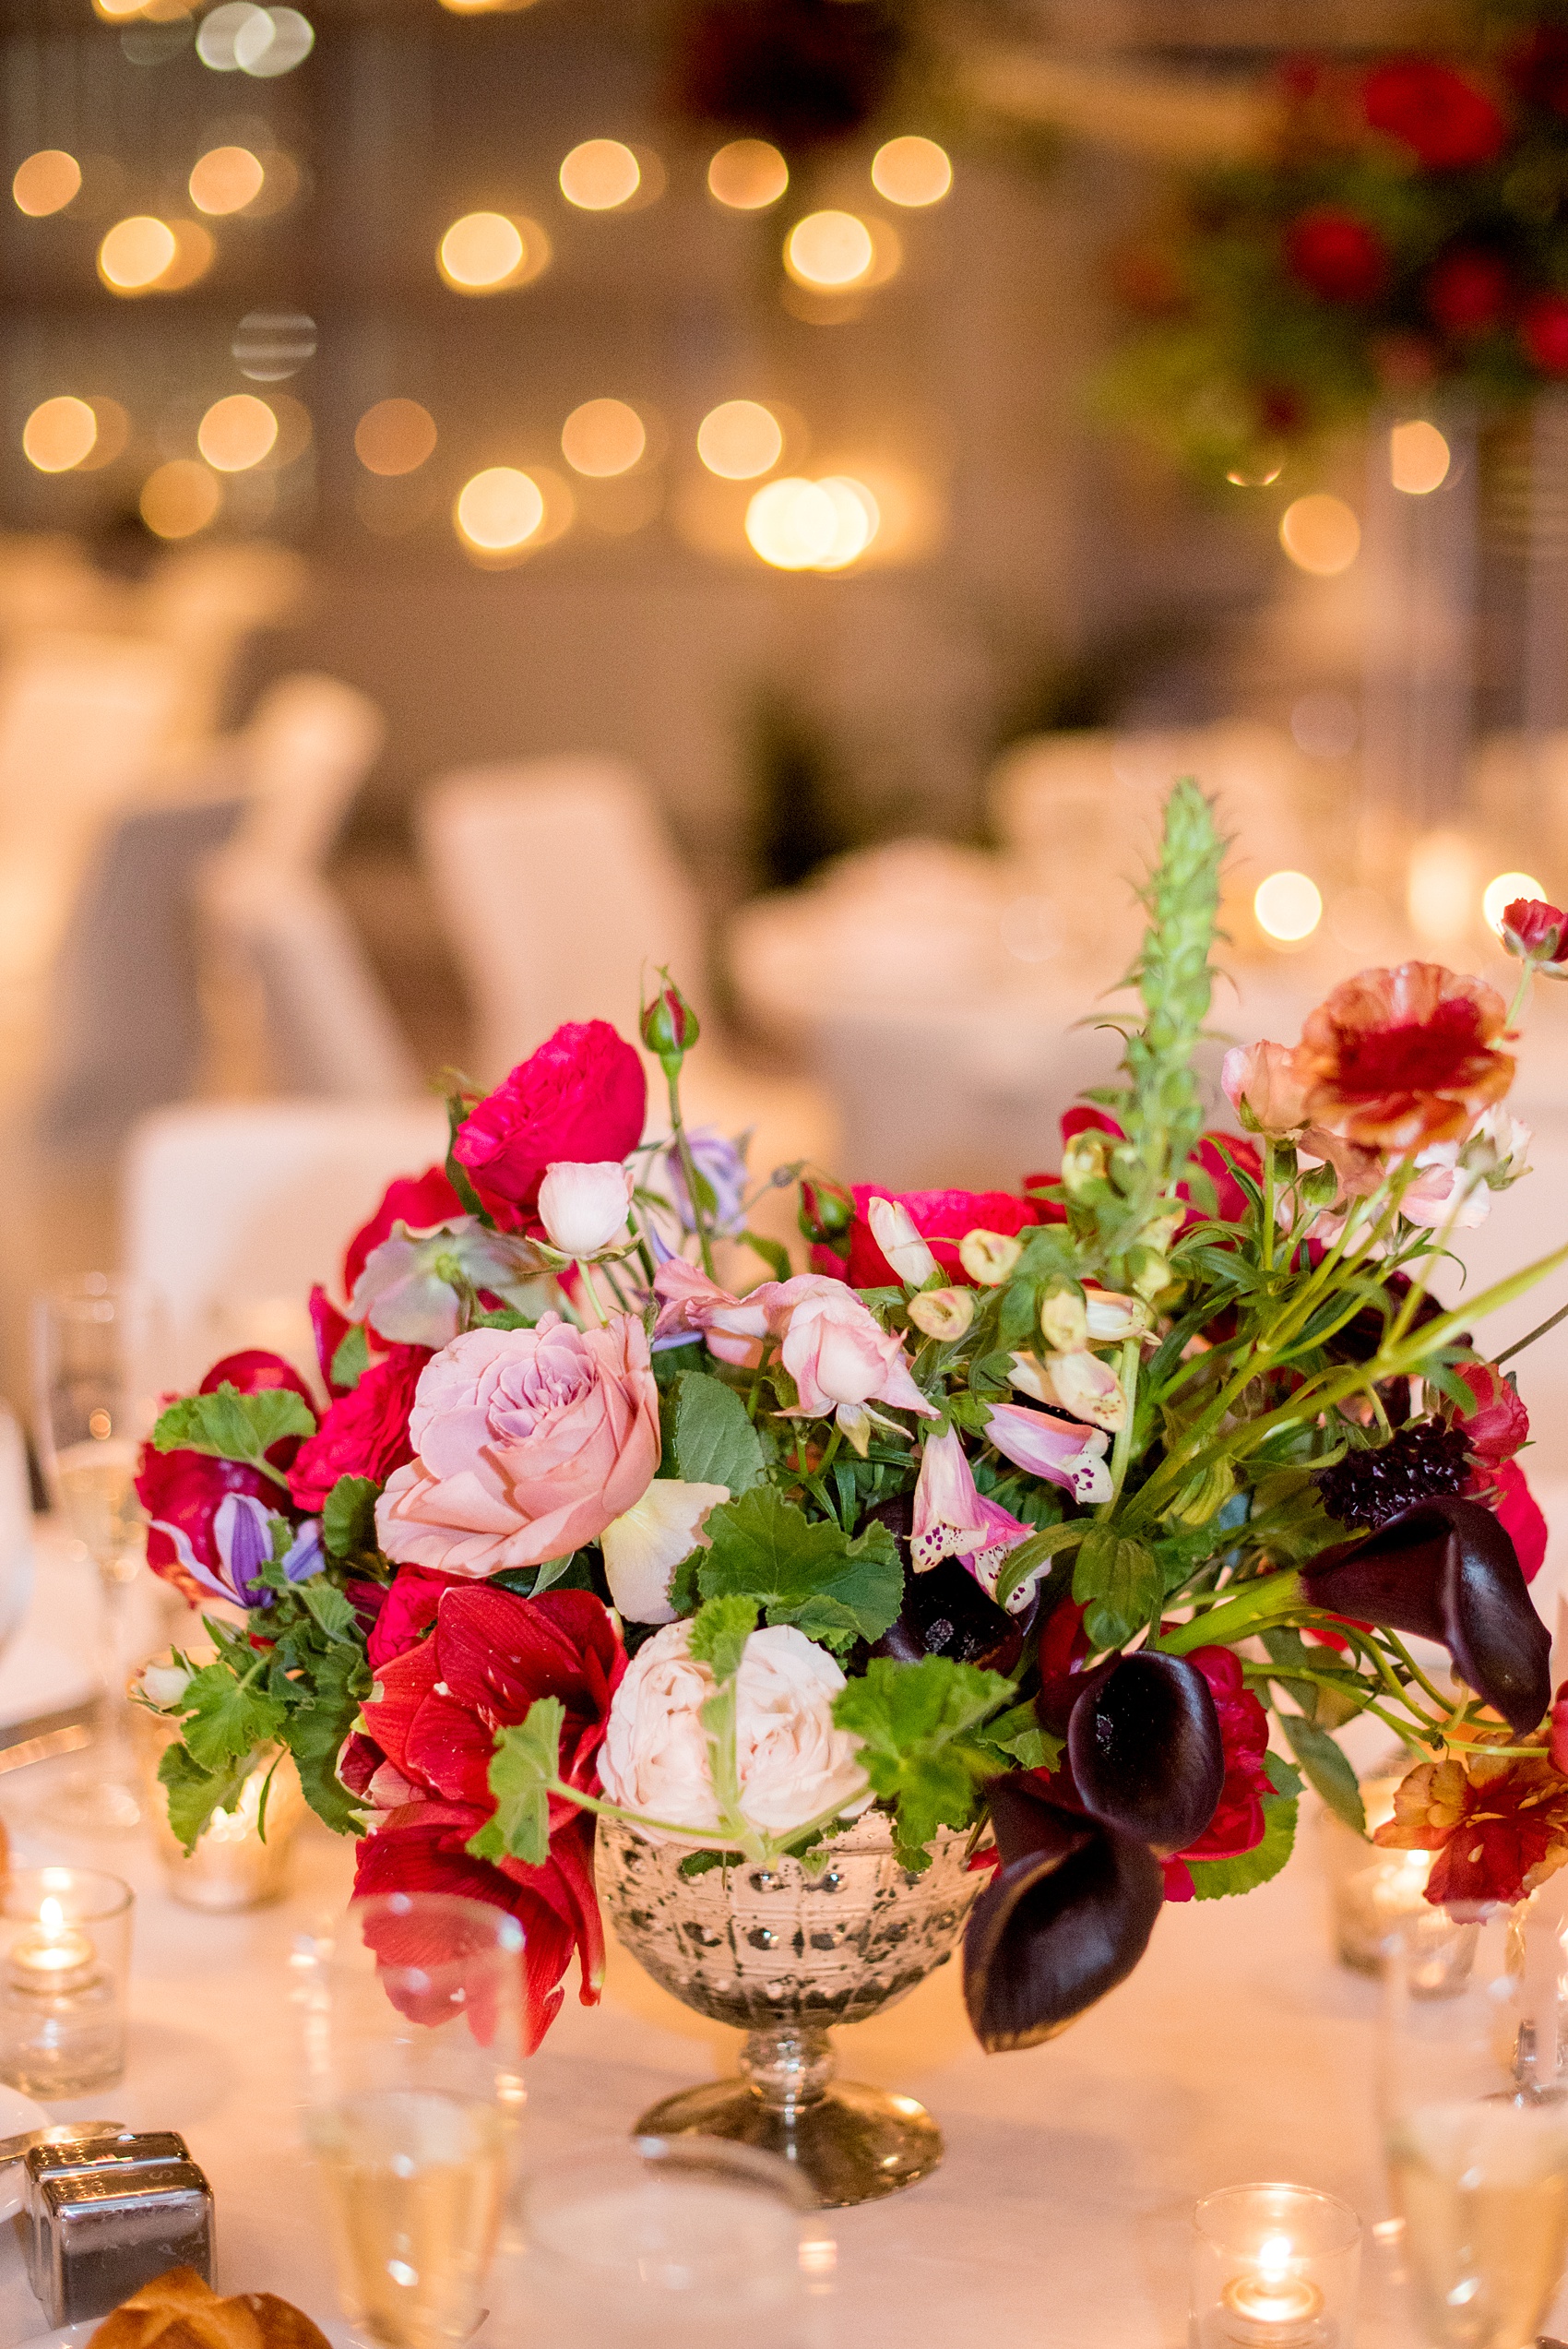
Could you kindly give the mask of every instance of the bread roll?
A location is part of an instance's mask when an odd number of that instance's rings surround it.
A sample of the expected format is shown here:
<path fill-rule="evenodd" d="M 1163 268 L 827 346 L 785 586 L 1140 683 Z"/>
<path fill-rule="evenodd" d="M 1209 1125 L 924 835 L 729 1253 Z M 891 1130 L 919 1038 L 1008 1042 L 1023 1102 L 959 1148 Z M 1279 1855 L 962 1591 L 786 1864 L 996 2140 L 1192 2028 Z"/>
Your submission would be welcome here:
<path fill-rule="evenodd" d="M 267 2293 L 219 2297 L 193 2268 L 173 2269 L 144 2285 L 102 2321 L 91 2337 L 87 2349 L 331 2349 L 325 2335 L 310 2319 L 286 2300 Z"/>

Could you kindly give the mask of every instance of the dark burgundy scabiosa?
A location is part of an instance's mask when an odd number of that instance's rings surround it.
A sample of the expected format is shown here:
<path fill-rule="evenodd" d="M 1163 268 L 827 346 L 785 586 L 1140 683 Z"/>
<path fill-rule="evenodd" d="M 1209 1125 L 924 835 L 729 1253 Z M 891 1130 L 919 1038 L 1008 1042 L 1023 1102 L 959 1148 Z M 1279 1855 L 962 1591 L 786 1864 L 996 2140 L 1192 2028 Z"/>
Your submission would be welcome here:
<path fill-rule="evenodd" d="M 1387 277 L 1388 255 L 1382 239 L 1367 221 L 1348 209 L 1326 205 L 1314 208 L 1290 222 L 1285 233 L 1285 258 L 1292 274 L 1326 302 L 1353 304 L 1370 301 L 1380 292 Z"/>
<path fill-rule="evenodd" d="M 1436 1421 L 1425 1421 L 1399 1429 L 1388 1443 L 1370 1449 L 1355 1449 L 1315 1477 L 1325 1511 L 1342 1525 L 1375 1529 L 1422 1500 L 1464 1492 L 1473 1471 L 1465 1433 Z"/>

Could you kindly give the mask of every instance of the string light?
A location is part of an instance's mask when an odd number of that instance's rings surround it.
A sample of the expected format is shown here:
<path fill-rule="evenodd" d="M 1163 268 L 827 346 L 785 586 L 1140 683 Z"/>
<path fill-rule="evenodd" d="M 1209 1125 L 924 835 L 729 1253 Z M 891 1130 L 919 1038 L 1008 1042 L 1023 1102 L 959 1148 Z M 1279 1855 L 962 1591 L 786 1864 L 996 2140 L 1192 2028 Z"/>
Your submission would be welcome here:
<path fill-rule="evenodd" d="M 65 150 L 43 149 L 28 157 L 16 171 L 11 187 L 17 208 L 31 218 L 50 216 L 66 207 L 80 191 L 83 176 L 79 161 Z"/>
<path fill-rule="evenodd" d="M 218 401 L 203 416 L 197 434 L 197 445 L 203 458 L 219 472 L 231 473 L 245 471 L 261 463 L 270 453 L 278 438 L 279 423 L 272 407 L 253 394 L 232 394 Z"/>
<path fill-rule="evenodd" d="M 527 472 L 507 466 L 487 469 L 470 479 L 459 494 L 454 512 L 457 533 L 472 547 L 483 553 L 507 553 L 519 549 L 537 534 L 545 516 L 544 499 L 537 483 Z"/>
<path fill-rule="evenodd" d="M 722 402 L 703 418 L 695 440 L 700 459 L 708 471 L 726 480 L 754 479 L 770 471 L 778 461 L 783 450 L 783 433 L 775 416 L 766 407 L 746 399 Z"/>
<path fill-rule="evenodd" d="M 78 398 L 63 394 L 42 402 L 28 417 L 22 435 L 23 452 L 31 465 L 40 471 L 53 475 L 76 469 L 91 452 L 98 436 L 98 419 L 90 404 Z"/>
<path fill-rule="evenodd" d="M 560 166 L 559 183 L 564 197 L 576 208 L 599 212 L 622 207 L 637 192 L 643 175 L 636 156 L 624 143 L 607 138 L 595 138 L 579 144 L 569 152 Z"/>
<path fill-rule="evenodd" d="M 743 138 L 731 142 L 715 153 L 708 167 L 707 186 L 715 200 L 729 209 L 748 211 L 763 209 L 778 201 L 789 185 L 789 170 L 784 157 L 777 148 L 762 139 Z"/>
<path fill-rule="evenodd" d="M 213 471 L 195 459 L 174 459 L 158 468 L 144 483 L 138 506 L 144 522 L 158 537 L 178 539 L 192 536 L 206 527 L 217 517 L 222 503 L 222 489 Z"/>
<path fill-rule="evenodd" d="M 1544 900 L 1547 894 L 1541 884 L 1530 875 L 1521 872 L 1508 872 L 1497 876 L 1485 888 L 1482 898 L 1482 912 L 1487 926 L 1495 933 L 1501 933 L 1504 914 L 1508 906 L 1517 900 Z"/>
<path fill-rule="evenodd" d="M 1427 495 L 1441 486 L 1450 471 L 1451 455 L 1449 445 L 1443 434 L 1428 421 L 1417 420 L 1394 424 L 1389 435 L 1390 477 L 1393 487 L 1408 495 Z"/>
<path fill-rule="evenodd" d="M 97 427 L 96 437 L 89 453 L 79 462 L 77 471 L 97 471 L 114 462 L 125 451 L 129 443 L 131 424 L 128 413 L 117 400 L 95 395 L 88 403 L 93 411 Z"/>
<path fill-rule="evenodd" d="M 410 474 L 424 464 L 435 448 L 438 435 L 434 420 L 422 404 L 407 398 L 389 398 L 375 404 L 361 417 L 354 437 L 356 455 L 368 471 L 386 478 Z"/>
<path fill-rule="evenodd" d="M 1300 568 L 1316 576 L 1334 576 L 1345 570 L 1356 560 L 1360 545 L 1360 525 L 1352 508 L 1344 500 L 1325 493 L 1313 493 L 1298 499 L 1286 508 L 1279 526 L 1280 542 L 1288 556 Z"/>
<path fill-rule="evenodd" d="M 153 216 L 134 215 L 113 225 L 105 235 L 99 248 L 98 264 L 100 275 L 113 290 L 125 294 L 150 290 L 172 266 L 177 255 L 177 240 L 168 223 Z"/>
<path fill-rule="evenodd" d="M 265 168 L 257 157 L 244 146 L 222 146 L 206 152 L 193 168 L 188 184 L 191 199 L 199 210 L 212 217 L 229 216 L 244 209 L 260 194 L 266 179 Z"/>
<path fill-rule="evenodd" d="M 920 136 L 902 136 L 885 143 L 873 157 L 871 173 L 873 187 L 887 200 L 906 208 L 925 208 L 946 197 L 953 184 L 952 164 L 945 151 L 934 141 Z"/>
<path fill-rule="evenodd" d="M 818 482 L 790 476 L 770 483 L 754 495 L 747 508 L 744 531 L 754 552 L 772 566 L 788 570 L 839 570 L 855 561 L 875 536 L 880 519 L 876 500 L 863 483 L 846 476 L 832 476 Z"/>
<path fill-rule="evenodd" d="M 466 293 L 486 293 L 501 291 L 515 280 L 528 255 L 524 237 L 514 221 L 494 211 L 479 211 L 460 217 L 445 233 L 438 250 L 438 266 L 445 280 L 454 290 Z"/>
<path fill-rule="evenodd" d="M 876 534 L 881 518 L 876 500 L 864 483 L 846 475 L 823 478 L 818 486 L 829 496 L 835 507 L 836 526 L 833 542 L 815 567 L 826 570 L 843 569 L 863 554 Z"/>
<path fill-rule="evenodd" d="M 1281 943 L 1299 943 L 1313 934 L 1323 916 L 1323 899 L 1315 883 L 1306 874 L 1288 869 L 1270 874 L 1258 887 L 1253 897 L 1253 912 L 1259 925 L 1268 936 Z"/>
<path fill-rule="evenodd" d="M 610 478 L 627 472 L 644 456 L 647 436 L 641 418 L 629 404 L 609 397 L 587 401 L 572 411 L 563 429 L 561 446 L 566 459 L 577 472 L 591 478 Z"/>
<path fill-rule="evenodd" d="M 784 245 L 785 267 L 796 282 L 811 288 L 844 289 L 864 280 L 872 270 L 875 257 L 874 244 L 867 225 L 856 216 L 840 210 L 829 209 L 807 215 L 790 230 Z"/>

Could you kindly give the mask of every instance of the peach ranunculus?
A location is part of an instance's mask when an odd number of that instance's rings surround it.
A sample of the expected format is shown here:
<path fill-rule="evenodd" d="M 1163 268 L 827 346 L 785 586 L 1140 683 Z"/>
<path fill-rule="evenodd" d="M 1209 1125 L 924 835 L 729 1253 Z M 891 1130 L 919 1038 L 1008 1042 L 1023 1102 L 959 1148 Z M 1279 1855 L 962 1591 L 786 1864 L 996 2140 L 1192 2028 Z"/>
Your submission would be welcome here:
<path fill-rule="evenodd" d="M 1233 1047 L 1225 1054 L 1221 1072 L 1222 1090 L 1246 1129 L 1279 1139 L 1299 1133 L 1307 1122 L 1306 1091 L 1296 1072 L 1294 1050 L 1276 1043 L 1264 1040 L 1246 1047 Z"/>
<path fill-rule="evenodd" d="M 736 1758 L 741 1815 L 761 1835 L 781 1837 L 826 1815 L 859 1813 L 872 1800 L 856 1738 L 834 1726 L 831 1707 L 846 1678 L 831 1656 L 794 1626 L 772 1626 L 748 1637 L 736 1679 Z M 613 1699 L 598 1769 L 605 1795 L 617 1806 L 662 1824 L 651 1840 L 709 1845 L 721 1831 L 702 1710 L 717 1686 L 711 1669 L 688 1655 L 691 1621 L 671 1622 L 639 1648 Z"/>
<path fill-rule="evenodd" d="M 551 1312 L 533 1329 L 472 1330 L 457 1338 L 428 1363 L 419 1380 L 409 1427 L 416 1457 L 391 1476 L 376 1506 L 376 1526 L 382 1550 L 392 1561 L 476 1579 L 558 1558 L 597 1537 L 646 1492 L 660 1460 L 658 1396 L 642 1321 L 617 1314 L 605 1328 L 578 1330 Z"/>
<path fill-rule="evenodd" d="M 1431 963 L 1410 961 L 1392 970 L 1370 969 L 1341 984 L 1308 1017 L 1293 1061 L 1311 1120 L 1360 1145 L 1409 1153 L 1434 1143 L 1466 1137 L 1480 1115 L 1507 1091 L 1516 1068 L 1512 1055 L 1494 1047 L 1505 1033 L 1506 1011 L 1502 996 L 1485 983 Z"/>

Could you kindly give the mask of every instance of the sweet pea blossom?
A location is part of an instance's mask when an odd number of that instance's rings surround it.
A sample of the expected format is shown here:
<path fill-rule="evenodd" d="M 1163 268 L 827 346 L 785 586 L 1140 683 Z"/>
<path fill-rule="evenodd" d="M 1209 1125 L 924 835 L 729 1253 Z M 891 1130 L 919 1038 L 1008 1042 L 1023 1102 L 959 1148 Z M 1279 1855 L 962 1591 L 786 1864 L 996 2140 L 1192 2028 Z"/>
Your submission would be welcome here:
<path fill-rule="evenodd" d="M 1306 1088 L 1297 1072 L 1294 1050 L 1267 1040 L 1244 1047 L 1233 1047 L 1225 1054 L 1221 1069 L 1221 1087 L 1244 1127 L 1279 1140 L 1299 1134 L 1307 1123 Z"/>
<path fill-rule="evenodd" d="M 564 1255 L 579 1259 L 598 1255 L 624 1229 L 632 1198 L 635 1176 L 622 1163 L 612 1161 L 589 1162 L 556 1161 L 548 1165 L 538 1196 L 538 1211 L 551 1243 Z"/>
<path fill-rule="evenodd" d="M 820 1279 L 791 1307 L 780 1347 L 782 1365 L 795 1380 L 799 1399 L 787 1416 L 831 1416 L 857 1451 L 865 1456 L 874 1414 L 867 1406 L 878 1401 L 930 1418 L 939 1415 L 912 1381 L 898 1335 L 884 1331 L 857 1295 L 843 1283 Z"/>
<path fill-rule="evenodd" d="M 1081 1503 L 1096 1504 L 1111 1498 L 1111 1479 L 1104 1461 L 1108 1439 L 1102 1431 L 1067 1424 L 1043 1413 L 1009 1403 L 991 1405 L 986 1428 L 987 1440 L 1012 1463 L 1072 1493 Z"/>
<path fill-rule="evenodd" d="M 174 1547 L 180 1566 L 205 1590 L 220 1599 L 246 1609 L 270 1607 L 276 1595 L 259 1580 L 260 1570 L 273 1559 L 275 1531 L 289 1521 L 251 1496 L 231 1492 L 219 1504 L 213 1521 L 213 1535 L 219 1561 L 216 1573 L 198 1557 L 184 1530 L 172 1522 L 154 1520 L 154 1529 L 165 1534 Z M 290 1582 L 303 1581 L 324 1569 L 319 1521 L 313 1517 L 299 1527 L 282 1557 L 283 1569 Z"/>
<path fill-rule="evenodd" d="M 1491 1210 L 1491 1197 L 1483 1179 L 1460 1164 L 1461 1145 L 1453 1141 L 1432 1145 L 1415 1155 L 1416 1176 L 1401 1194 L 1400 1210 L 1408 1221 L 1429 1227 L 1455 1231 L 1473 1230 L 1485 1221 Z"/>
<path fill-rule="evenodd" d="M 931 1570 L 945 1556 L 957 1556 L 988 1591 L 994 1592 L 998 1569 L 1007 1552 L 1028 1536 L 1029 1528 L 979 1491 L 956 1431 L 926 1437 L 914 1496 L 910 1553 L 916 1572 Z"/>
<path fill-rule="evenodd" d="M 938 1270 L 936 1258 L 919 1232 L 907 1207 L 897 1199 L 877 1196 L 867 1200 L 866 1218 L 873 1240 L 904 1285 L 921 1289 Z"/>
<path fill-rule="evenodd" d="M 1126 1419 L 1126 1397 L 1115 1372 L 1097 1355 L 1086 1350 L 1048 1354 L 1043 1360 L 1032 1353 L 1014 1353 L 1008 1382 L 1034 1399 L 1112 1433 L 1120 1431 Z"/>
<path fill-rule="evenodd" d="M 673 1569 L 696 1548 L 710 1545 L 703 1527 L 709 1509 L 731 1496 L 724 1485 L 675 1479 L 656 1479 L 633 1507 L 610 1522 L 600 1538 L 612 1602 L 623 1616 L 634 1622 L 661 1624 L 675 1620 L 675 1611 L 669 1601 Z"/>
<path fill-rule="evenodd" d="M 472 1217 L 462 1216 L 420 1230 L 397 1221 L 389 1236 L 371 1248 L 351 1290 L 349 1319 L 365 1323 L 388 1343 L 443 1347 L 458 1333 L 460 1288 L 491 1292 L 509 1299 L 544 1268 L 535 1249 L 521 1236 L 487 1230 Z"/>

